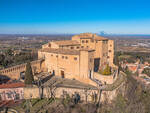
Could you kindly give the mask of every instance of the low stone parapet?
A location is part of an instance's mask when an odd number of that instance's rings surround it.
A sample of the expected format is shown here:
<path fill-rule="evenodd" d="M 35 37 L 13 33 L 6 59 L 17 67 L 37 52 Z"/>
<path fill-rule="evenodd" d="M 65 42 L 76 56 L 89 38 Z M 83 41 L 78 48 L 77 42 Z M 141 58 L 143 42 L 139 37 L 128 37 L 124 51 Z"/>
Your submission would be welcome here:
<path fill-rule="evenodd" d="M 87 100 L 88 101 L 93 101 L 93 98 L 92 98 L 94 94 L 97 94 L 97 89 L 88 89 L 80 88 L 64 87 L 59 87 L 51 89 L 49 88 L 51 87 L 43 87 L 43 89 L 41 89 L 35 86 L 31 87 L 25 87 L 24 90 L 24 99 L 40 98 L 41 93 L 43 96 L 43 98 L 51 98 L 51 94 L 52 92 L 54 97 L 55 95 L 55 98 L 61 98 L 67 94 L 71 97 L 76 93 L 78 93 L 80 95 L 80 99 L 83 101 Z"/>
<path fill-rule="evenodd" d="M 112 75 L 104 75 L 94 72 L 94 73 L 93 77 L 98 80 L 102 82 L 104 84 L 112 84 L 114 81 L 114 76 Z"/>

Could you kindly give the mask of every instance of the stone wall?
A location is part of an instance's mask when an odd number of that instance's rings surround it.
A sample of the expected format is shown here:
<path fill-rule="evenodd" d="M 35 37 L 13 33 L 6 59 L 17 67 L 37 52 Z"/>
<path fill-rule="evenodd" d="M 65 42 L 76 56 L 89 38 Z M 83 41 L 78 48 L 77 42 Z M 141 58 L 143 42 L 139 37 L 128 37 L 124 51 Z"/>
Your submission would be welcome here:
<path fill-rule="evenodd" d="M 69 94 L 71 98 L 75 93 L 78 93 L 80 95 L 81 99 L 81 100 L 86 101 L 86 100 L 90 102 L 95 100 L 94 99 L 93 97 L 95 93 L 97 96 L 97 102 L 98 100 L 98 90 L 94 89 L 88 89 L 88 90 L 80 88 L 81 89 L 77 88 L 61 87 L 59 87 L 54 90 L 54 94 L 56 98 L 62 98 L 62 95 L 67 94 Z M 100 101 L 102 102 L 106 101 L 110 103 L 111 103 L 113 99 L 118 95 L 116 94 L 123 92 L 124 88 L 124 84 L 122 83 L 120 86 L 115 89 L 111 91 L 102 91 L 101 97 Z M 34 86 L 35 87 L 28 87 L 24 88 L 24 97 L 25 99 L 36 98 L 40 98 L 39 93 L 39 88 Z M 47 87 L 43 89 L 43 97 L 45 98 L 49 98 L 51 97 L 50 93 L 50 89 Z"/>
<path fill-rule="evenodd" d="M 100 80 L 103 84 L 107 83 L 105 84 L 112 84 L 114 81 L 115 80 L 113 75 L 102 75 L 98 73 L 94 72 L 93 76 L 94 78 Z"/>
<path fill-rule="evenodd" d="M 0 89 L 0 100 L 15 100 L 24 99 L 24 91 L 23 93 L 24 89 L 23 91 L 24 88 L 22 87 L 18 87 L 20 88 L 8 88 Z"/>
<path fill-rule="evenodd" d="M 116 88 L 112 90 L 108 91 L 102 91 L 101 100 L 101 102 L 108 101 L 106 102 L 110 103 L 116 98 L 118 94 L 120 94 L 124 95 L 125 89 L 125 82 L 123 82 L 120 84 L 121 85 Z"/>
<path fill-rule="evenodd" d="M 26 63 L 25 63 L 23 64 L 22 64 L 10 67 L 11 68 L 6 68 L 2 70 L 0 70 L 0 74 L 3 75 L 5 75 L 12 79 L 19 79 L 20 75 L 20 73 L 25 71 L 26 69 Z M 32 61 L 31 64 L 33 72 L 34 73 L 43 71 L 45 67 L 44 64 L 43 60 L 35 60 L 37 61 Z"/>
<path fill-rule="evenodd" d="M 108 40 L 108 61 L 110 66 L 114 67 L 114 62 L 113 64 L 114 56 L 114 41 L 112 40 Z"/>
<path fill-rule="evenodd" d="M 81 100 L 85 101 L 87 98 L 87 101 L 91 101 L 93 100 L 92 95 L 97 94 L 97 90 L 95 89 L 91 90 L 93 89 L 89 89 L 85 90 L 87 89 L 77 88 L 61 87 L 59 87 L 54 90 L 53 91 L 54 94 L 56 98 L 60 98 L 63 96 L 61 95 L 68 94 L 69 94 L 70 98 L 71 97 L 76 93 L 78 93 L 80 95 L 81 99 Z M 25 99 L 34 98 L 40 98 L 39 93 L 39 88 L 35 86 L 33 87 L 25 87 L 24 90 L 24 97 Z M 43 97 L 46 98 L 50 98 L 51 96 L 50 89 L 49 87 L 45 87 L 44 89 L 43 87 Z M 42 91 L 41 89 L 40 91 Z"/>
<path fill-rule="evenodd" d="M 100 58 L 100 65 L 101 67 L 106 65 L 108 62 L 110 66 L 113 66 L 114 52 L 114 41 L 112 40 L 95 40 L 96 37 L 100 37 L 95 34 L 87 33 L 83 33 L 85 34 L 76 35 L 72 37 L 72 40 L 76 40 L 77 41 L 81 44 L 81 48 L 90 48 L 95 50 L 95 53 L 94 58 Z M 103 37 L 102 37 L 100 38 L 105 38 Z"/>
<path fill-rule="evenodd" d="M 45 67 L 47 68 L 48 72 L 57 76 L 64 77 L 62 78 L 75 79 L 85 83 L 89 83 L 89 75 L 90 71 L 92 71 L 94 67 L 94 51 L 90 50 L 89 51 L 85 50 L 80 50 L 80 54 L 63 54 L 55 53 L 43 52 L 39 51 L 38 54 L 39 58 L 45 57 Z"/>

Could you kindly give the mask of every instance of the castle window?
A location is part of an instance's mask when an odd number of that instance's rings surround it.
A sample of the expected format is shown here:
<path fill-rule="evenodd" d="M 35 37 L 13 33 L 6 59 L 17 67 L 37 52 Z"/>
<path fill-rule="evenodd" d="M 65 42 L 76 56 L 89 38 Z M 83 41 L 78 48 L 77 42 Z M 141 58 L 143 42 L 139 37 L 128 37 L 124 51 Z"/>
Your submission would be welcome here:
<path fill-rule="evenodd" d="M 84 40 L 82 40 L 82 43 L 84 43 Z"/>
<path fill-rule="evenodd" d="M 79 46 L 75 47 L 78 49 L 79 49 Z"/>
<path fill-rule="evenodd" d="M 108 55 L 107 58 L 110 58 Z"/>
<path fill-rule="evenodd" d="M 111 52 L 111 50 L 108 51 Z"/>
<path fill-rule="evenodd" d="M 109 46 L 112 47 L 112 45 Z"/>
<path fill-rule="evenodd" d="M 104 44 L 107 44 L 107 41 L 103 41 Z"/>
<path fill-rule="evenodd" d="M 84 46 L 81 46 L 81 48 L 84 48 Z"/>
<path fill-rule="evenodd" d="M 64 56 L 62 56 L 62 59 L 64 59 Z"/>
<path fill-rule="evenodd" d="M 88 43 L 88 40 L 86 40 L 86 43 Z"/>
<path fill-rule="evenodd" d="M 74 49 L 74 47 L 71 47 L 71 49 Z"/>
<path fill-rule="evenodd" d="M 65 58 L 66 59 L 68 59 L 67 55 Z"/>
<path fill-rule="evenodd" d="M 77 57 L 74 57 L 74 60 L 77 60 Z"/>
<path fill-rule="evenodd" d="M 53 54 L 50 55 L 53 56 Z"/>
<path fill-rule="evenodd" d="M 58 55 L 55 56 L 58 58 Z"/>

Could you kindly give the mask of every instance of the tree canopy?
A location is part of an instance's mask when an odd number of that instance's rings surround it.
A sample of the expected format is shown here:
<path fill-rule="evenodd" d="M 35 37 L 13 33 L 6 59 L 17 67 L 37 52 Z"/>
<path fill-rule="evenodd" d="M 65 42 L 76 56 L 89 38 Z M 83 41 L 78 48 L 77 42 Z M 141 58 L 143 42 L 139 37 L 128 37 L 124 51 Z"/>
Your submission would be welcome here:
<path fill-rule="evenodd" d="M 148 75 L 150 78 L 150 68 L 143 68 L 145 69 L 141 72 L 144 74 Z"/>
<path fill-rule="evenodd" d="M 3 54 L 1 52 L 0 54 L 0 67 L 5 68 L 12 66 L 17 65 L 28 62 L 28 61 L 32 61 L 37 59 L 37 54 L 29 51 L 27 52 L 23 52 L 23 51 L 18 54 L 16 54 L 14 55 L 12 50 L 10 49 L 6 50 Z"/>
<path fill-rule="evenodd" d="M 30 85 L 31 85 L 34 80 L 34 79 L 31 66 L 29 61 L 26 66 L 25 77 L 25 84 Z"/>

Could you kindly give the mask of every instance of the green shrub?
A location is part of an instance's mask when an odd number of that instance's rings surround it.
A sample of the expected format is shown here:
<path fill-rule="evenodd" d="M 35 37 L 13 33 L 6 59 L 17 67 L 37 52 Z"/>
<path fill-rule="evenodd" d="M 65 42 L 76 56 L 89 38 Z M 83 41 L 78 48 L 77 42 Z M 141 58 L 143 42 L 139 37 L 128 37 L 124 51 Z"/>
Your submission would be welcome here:
<path fill-rule="evenodd" d="M 143 68 L 145 69 L 141 72 L 144 74 L 148 75 L 150 78 L 150 68 Z"/>
<path fill-rule="evenodd" d="M 102 73 L 104 75 L 110 75 L 111 73 L 111 67 L 107 64 L 105 68 Z"/>

